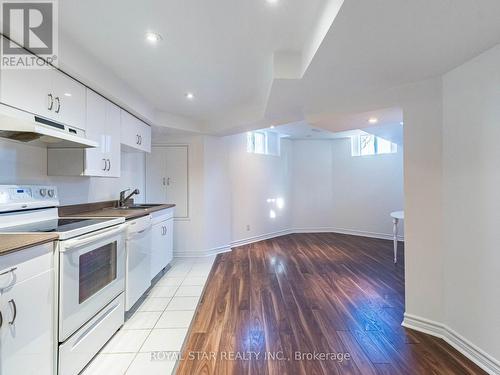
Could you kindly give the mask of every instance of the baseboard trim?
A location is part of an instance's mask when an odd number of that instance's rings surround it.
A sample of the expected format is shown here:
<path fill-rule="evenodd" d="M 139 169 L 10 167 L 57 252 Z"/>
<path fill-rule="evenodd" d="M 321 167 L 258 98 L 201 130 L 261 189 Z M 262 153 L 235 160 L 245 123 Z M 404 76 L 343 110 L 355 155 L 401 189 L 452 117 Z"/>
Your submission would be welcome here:
<path fill-rule="evenodd" d="M 392 234 L 385 234 L 361 231 L 330 227 L 310 227 L 306 228 L 294 228 L 281 230 L 230 242 L 230 244 L 226 246 L 222 246 L 202 251 L 174 251 L 174 257 L 201 257 L 210 256 L 230 251 L 232 248 L 246 245 L 282 236 L 297 233 L 334 233 L 352 235 L 373 238 L 391 240 L 393 239 Z M 404 241 L 404 237 L 398 236 L 398 241 Z"/>
<path fill-rule="evenodd" d="M 405 313 L 402 326 L 440 338 L 444 340 L 453 347 L 480 367 L 491 375 L 500 374 L 500 362 L 487 353 L 482 350 L 462 336 L 447 326 L 430 320 Z"/>
<path fill-rule="evenodd" d="M 233 241 L 230 243 L 230 247 L 237 247 L 242 246 L 261 241 L 269 239 L 286 235 L 294 233 L 292 230 L 288 229 L 284 230 L 268 233 L 261 235 L 251 237 L 239 240 Z"/>
<path fill-rule="evenodd" d="M 188 258 L 199 257 L 206 257 L 216 255 L 221 253 L 230 252 L 231 250 L 231 246 L 220 246 L 222 247 L 218 247 L 202 251 L 198 251 L 194 250 L 190 251 L 174 251 L 173 256 L 176 257 Z"/>
<path fill-rule="evenodd" d="M 335 233 L 374 238 L 390 240 L 393 240 L 393 235 L 391 234 L 372 232 L 356 230 L 342 228 L 332 227 L 305 227 L 301 228 L 295 228 L 290 231 L 293 233 Z M 398 235 L 398 241 L 404 241 L 404 236 Z"/>

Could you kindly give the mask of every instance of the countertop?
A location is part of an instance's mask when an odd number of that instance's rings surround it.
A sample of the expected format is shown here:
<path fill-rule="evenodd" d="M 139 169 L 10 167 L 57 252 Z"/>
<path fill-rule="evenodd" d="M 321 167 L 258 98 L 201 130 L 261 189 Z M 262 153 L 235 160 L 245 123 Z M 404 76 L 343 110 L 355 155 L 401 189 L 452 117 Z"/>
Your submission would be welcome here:
<path fill-rule="evenodd" d="M 4 255 L 38 245 L 54 241 L 58 239 L 58 235 L 54 233 L 31 233 L 27 234 L 25 233 L 21 234 L 15 233 L 8 233 L 4 234 L 0 234 L 0 256 Z"/>
<path fill-rule="evenodd" d="M 62 217 L 123 217 L 127 220 L 145 216 L 153 212 L 175 207 L 175 204 L 163 204 L 154 207 L 139 209 L 113 209 L 113 207 L 106 207 L 100 208 L 93 210 L 87 210 L 80 212 L 74 210 L 70 213 L 65 213 L 64 210 L 60 210 L 59 215 Z M 87 204 L 87 209 L 89 207 Z"/>

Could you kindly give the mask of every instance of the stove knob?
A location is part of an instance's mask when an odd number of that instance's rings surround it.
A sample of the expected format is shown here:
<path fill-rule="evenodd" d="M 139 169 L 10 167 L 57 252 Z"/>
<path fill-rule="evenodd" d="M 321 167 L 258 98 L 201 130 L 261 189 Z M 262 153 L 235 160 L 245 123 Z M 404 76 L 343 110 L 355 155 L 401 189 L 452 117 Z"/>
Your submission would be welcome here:
<path fill-rule="evenodd" d="M 40 188 L 39 194 L 40 192 L 40 196 L 45 197 L 47 193 L 47 189 L 43 188 L 41 190 Z"/>
<path fill-rule="evenodd" d="M 48 196 L 52 198 L 54 197 L 55 193 L 56 192 L 52 189 L 48 190 Z"/>

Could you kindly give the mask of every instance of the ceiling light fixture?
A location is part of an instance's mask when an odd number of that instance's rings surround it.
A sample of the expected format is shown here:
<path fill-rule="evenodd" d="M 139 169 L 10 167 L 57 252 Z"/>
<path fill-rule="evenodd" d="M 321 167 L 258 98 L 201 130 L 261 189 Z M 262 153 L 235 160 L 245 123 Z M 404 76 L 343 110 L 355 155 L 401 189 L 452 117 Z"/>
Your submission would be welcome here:
<path fill-rule="evenodd" d="M 159 42 L 163 39 L 161 35 L 159 33 L 151 32 L 147 32 L 145 36 L 146 39 L 149 43 L 154 44 L 158 43 Z"/>
<path fill-rule="evenodd" d="M 193 100 L 195 96 L 194 95 L 193 93 L 189 92 L 185 94 L 185 97 L 189 100 Z"/>
<path fill-rule="evenodd" d="M 276 5 L 279 1 L 280 0 L 266 0 L 268 4 L 272 5 Z"/>
<path fill-rule="evenodd" d="M 375 124 L 378 123 L 378 119 L 374 117 L 370 118 L 369 118 L 368 122 L 371 124 Z"/>

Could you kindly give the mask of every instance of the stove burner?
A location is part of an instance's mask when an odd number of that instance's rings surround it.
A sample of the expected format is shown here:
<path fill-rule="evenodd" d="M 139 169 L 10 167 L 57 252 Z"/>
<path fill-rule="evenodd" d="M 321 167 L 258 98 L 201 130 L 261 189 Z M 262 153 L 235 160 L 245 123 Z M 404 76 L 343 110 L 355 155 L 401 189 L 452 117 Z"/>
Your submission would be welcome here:
<path fill-rule="evenodd" d="M 96 219 L 74 218 L 58 218 L 60 219 L 47 220 L 9 227 L 4 228 L 0 228 L 0 232 L 56 232 L 61 233 L 108 221 L 110 219 Z"/>

